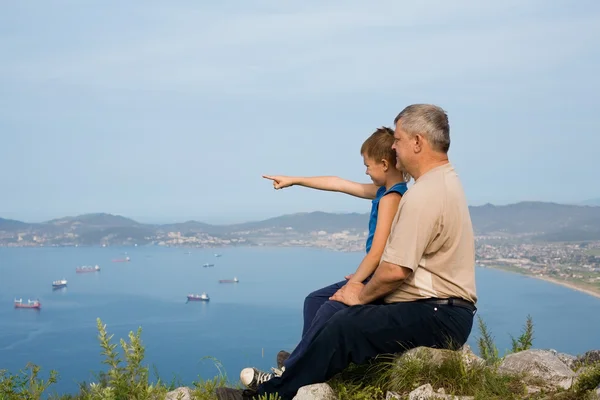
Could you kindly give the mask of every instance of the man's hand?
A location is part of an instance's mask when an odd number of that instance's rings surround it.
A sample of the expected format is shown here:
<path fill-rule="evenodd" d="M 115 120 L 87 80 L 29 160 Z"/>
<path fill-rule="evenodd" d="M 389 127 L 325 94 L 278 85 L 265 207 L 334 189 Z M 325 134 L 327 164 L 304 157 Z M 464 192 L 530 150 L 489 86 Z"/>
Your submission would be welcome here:
<path fill-rule="evenodd" d="M 359 295 L 363 288 L 365 284 L 358 282 L 349 282 L 336 292 L 329 300 L 337 301 L 349 306 L 359 305 L 363 303 L 359 300 Z"/>
<path fill-rule="evenodd" d="M 350 280 L 354 275 L 354 273 L 352 273 L 350 274 L 345 276 L 345 278 L 346 280 Z"/>

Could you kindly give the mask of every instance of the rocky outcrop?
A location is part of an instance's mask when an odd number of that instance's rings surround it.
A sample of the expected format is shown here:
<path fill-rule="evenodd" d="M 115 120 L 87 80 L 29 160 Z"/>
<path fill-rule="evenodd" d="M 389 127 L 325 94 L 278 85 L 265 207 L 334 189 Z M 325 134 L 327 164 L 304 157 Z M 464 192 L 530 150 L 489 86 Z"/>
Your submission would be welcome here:
<path fill-rule="evenodd" d="M 333 390 L 329 385 L 325 383 L 316 384 L 305 386 L 299 389 L 293 400 L 337 400 L 338 398 Z"/>
<path fill-rule="evenodd" d="M 541 384 L 552 388 L 557 388 L 568 389 L 572 386 L 575 375 L 574 371 L 567 366 L 557 355 L 547 350 L 528 350 L 506 356 L 499 366 L 500 371 L 517 374 L 524 374 L 526 378 L 533 378 L 541 382 Z"/>
<path fill-rule="evenodd" d="M 186 387 L 180 387 L 175 390 L 168 392 L 165 398 L 165 400 L 191 400 L 192 398 L 192 394 L 190 388 Z"/>
<path fill-rule="evenodd" d="M 578 357 L 552 350 L 527 350 L 508 355 L 496 366 L 487 366 L 484 360 L 473 353 L 466 344 L 459 351 L 454 351 L 421 347 L 410 350 L 406 352 L 396 360 L 398 367 L 402 369 L 402 363 L 412 360 L 417 360 L 439 366 L 451 357 L 455 359 L 459 357 L 466 368 L 477 368 L 476 373 L 492 367 L 496 372 L 520 376 L 525 389 L 524 398 L 543 391 L 547 393 L 559 390 L 581 391 L 584 386 L 586 395 L 594 395 L 600 400 L 600 382 L 597 381 L 600 367 L 600 350 L 592 350 Z M 386 394 L 386 400 L 406 399 L 413 400 L 473 400 L 472 396 L 459 393 L 453 394 L 446 394 L 444 388 L 434 389 L 433 385 L 427 383 L 409 392 L 397 393 L 389 390 Z M 337 395 L 328 384 L 322 383 L 301 387 L 293 400 L 338 400 Z M 165 400 L 193 400 L 192 394 L 189 388 L 179 388 L 168 393 Z"/>
<path fill-rule="evenodd" d="M 474 354 L 468 345 L 464 345 L 460 350 L 456 351 L 441 349 L 436 349 L 424 347 L 417 347 L 406 352 L 397 360 L 400 364 L 403 360 L 414 359 L 418 359 L 432 363 L 438 366 L 442 364 L 446 360 L 450 358 L 459 356 L 467 367 L 471 367 L 475 365 L 484 365 L 486 361 Z"/>

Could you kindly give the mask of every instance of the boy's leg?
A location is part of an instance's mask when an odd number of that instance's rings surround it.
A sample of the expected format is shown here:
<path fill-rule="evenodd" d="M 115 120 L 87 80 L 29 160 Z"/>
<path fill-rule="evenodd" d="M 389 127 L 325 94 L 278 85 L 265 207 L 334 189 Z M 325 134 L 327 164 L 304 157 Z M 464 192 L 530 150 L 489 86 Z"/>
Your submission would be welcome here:
<path fill-rule="evenodd" d="M 324 382 L 343 370 L 351 363 L 361 364 L 380 354 L 401 353 L 411 348 L 421 346 L 447 348 L 451 342 L 456 348 L 465 343 L 471 331 L 473 320 L 473 313 L 468 309 L 446 305 L 436 305 L 413 302 L 386 305 L 371 305 L 350 307 L 336 313 L 307 346 L 306 351 L 279 377 L 273 378 L 259 386 L 258 394 L 277 393 L 285 400 L 292 399 L 300 387 L 311 384 Z"/>
<path fill-rule="evenodd" d="M 309 294 L 305 299 L 303 312 L 304 322 L 302 336 L 303 337 L 310 328 L 314 319 L 322 305 L 329 300 L 329 298 L 348 282 L 344 280 L 317 290 Z"/>

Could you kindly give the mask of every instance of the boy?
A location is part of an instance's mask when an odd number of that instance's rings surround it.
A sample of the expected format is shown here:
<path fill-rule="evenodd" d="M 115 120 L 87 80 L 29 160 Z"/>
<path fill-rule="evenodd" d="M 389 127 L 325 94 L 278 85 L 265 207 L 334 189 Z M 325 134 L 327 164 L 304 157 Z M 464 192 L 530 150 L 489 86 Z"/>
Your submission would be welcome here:
<path fill-rule="evenodd" d="M 272 181 L 275 189 L 281 189 L 296 185 L 321 190 L 334 191 L 372 200 L 366 249 L 367 253 L 354 273 L 345 277 L 347 279 L 313 292 L 306 297 L 304 304 L 304 325 L 301 341 L 291 354 L 281 350 L 277 357 L 277 369 L 272 370 L 278 375 L 288 368 L 303 351 L 312 338 L 335 313 L 347 307 L 340 302 L 328 300 L 349 281 L 364 282 L 373 274 L 379 263 L 390 232 L 393 219 L 397 211 L 401 197 L 407 191 L 407 183 L 411 176 L 396 167 L 396 153 L 392 149 L 394 131 L 386 126 L 376 130 L 363 144 L 360 151 L 366 167 L 366 173 L 373 182 L 369 184 L 362 184 L 335 177 L 326 176 L 314 177 L 262 176 Z M 245 368 L 240 375 L 242 383 L 251 388 L 255 388 L 260 384 L 271 378 L 272 374 L 262 372 L 254 368 Z"/>

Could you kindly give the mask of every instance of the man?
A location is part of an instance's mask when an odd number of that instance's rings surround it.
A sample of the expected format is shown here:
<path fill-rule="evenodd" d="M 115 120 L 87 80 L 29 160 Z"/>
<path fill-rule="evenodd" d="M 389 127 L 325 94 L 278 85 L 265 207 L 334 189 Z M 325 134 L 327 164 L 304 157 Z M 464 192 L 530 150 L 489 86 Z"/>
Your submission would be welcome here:
<path fill-rule="evenodd" d="M 380 263 L 373 277 L 366 285 L 359 282 L 348 283 L 330 299 L 352 306 L 334 315 L 308 345 L 304 354 L 279 377 L 272 377 L 255 369 L 246 369 L 241 373 L 242 382 L 250 388 L 243 392 L 232 389 L 223 389 L 216 392 L 219 399 L 251 399 L 257 394 L 277 393 L 285 400 L 292 399 L 301 386 L 324 382 L 343 370 L 351 363 L 362 364 L 381 354 L 401 353 L 411 348 L 422 346 L 454 349 L 464 345 L 470 333 L 476 308 L 474 236 L 467 203 L 461 183 L 448 158 L 450 142 L 448 118 L 444 110 L 434 105 L 416 104 L 407 107 L 395 118 L 394 148 L 400 168 L 415 177 L 415 182 L 402 198 Z M 383 298 L 384 305 L 368 304 Z"/>

